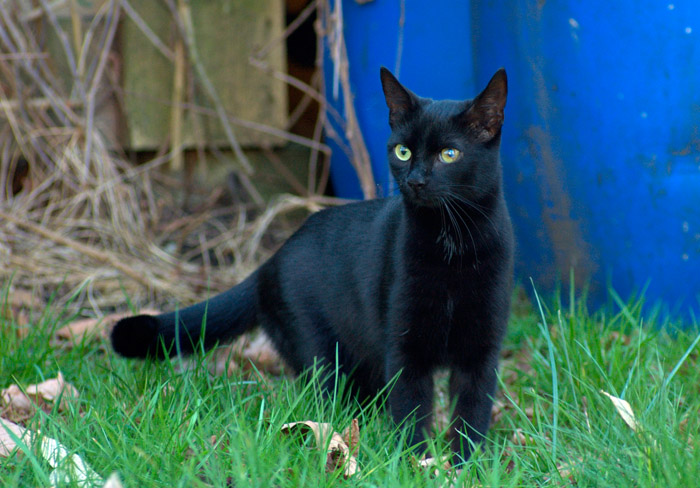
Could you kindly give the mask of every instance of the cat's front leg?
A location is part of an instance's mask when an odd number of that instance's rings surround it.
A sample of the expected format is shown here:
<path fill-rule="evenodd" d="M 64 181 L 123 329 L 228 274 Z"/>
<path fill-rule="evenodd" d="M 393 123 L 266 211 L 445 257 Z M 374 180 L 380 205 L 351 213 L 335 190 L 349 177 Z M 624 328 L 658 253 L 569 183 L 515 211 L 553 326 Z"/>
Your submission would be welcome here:
<path fill-rule="evenodd" d="M 389 361 L 387 369 L 387 379 L 389 383 L 396 378 L 389 395 L 389 405 L 392 417 L 395 423 L 408 433 L 407 442 L 408 446 L 415 446 L 424 441 L 426 431 L 430 425 L 432 410 L 433 382 L 432 371 L 422 368 L 413 366 L 397 361 Z M 419 449 L 424 450 L 425 446 L 421 445 Z"/>
<path fill-rule="evenodd" d="M 449 385 L 450 397 L 455 404 L 450 440 L 453 451 L 461 456 L 463 460 L 467 460 L 471 455 L 474 445 L 481 443 L 484 439 L 490 423 L 493 401 L 497 380 L 497 360 L 496 355 L 490 355 L 477 365 L 472 364 L 468 367 L 453 367 L 451 372 Z"/>

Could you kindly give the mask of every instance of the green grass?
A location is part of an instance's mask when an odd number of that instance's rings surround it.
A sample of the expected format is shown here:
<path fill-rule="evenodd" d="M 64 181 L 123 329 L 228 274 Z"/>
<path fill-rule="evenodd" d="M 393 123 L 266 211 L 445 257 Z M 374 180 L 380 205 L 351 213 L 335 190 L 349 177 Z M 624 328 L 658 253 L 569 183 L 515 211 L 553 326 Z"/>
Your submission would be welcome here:
<path fill-rule="evenodd" d="M 126 487 L 285 486 L 564 486 L 695 486 L 700 476 L 700 454 L 696 446 L 700 419 L 700 372 L 695 329 L 686 331 L 641 324 L 639 304 L 622 304 L 617 313 L 589 315 L 580 305 L 562 310 L 552 302 L 539 308 L 517 307 L 503 353 L 498 411 L 486 444 L 459 473 L 432 473 L 414 468 L 409 454 L 397 449 L 396 431 L 381 408 L 369 408 L 359 414 L 360 431 L 359 474 L 345 481 L 339 472 L 325 473 L 325 454 L 308 442 L 279 434 L 282 424 L 300 419 L 331 422 L 338 432 L 349 425 L 354 414 L 347 403 L 324 400 L 313 383 L 268 377 L 253 371 L 228 378 L 211 376 L 199 356 L 197 367 L 178 373 L 173 362 L 147 363 L 119 359 L 98 340 L 69 349 L 50 340 L 54 330 L 69 319 L 50 306 L 41 317 L 35 317 L 28 337 L 19 337 L 16 323 L 0 318 L 0 389 L 15 383 L 26 386 L 63 373 L 82 395 L 64 411 L 37 412 L 25 425 L 59 441 L 104 477 L 118 471 Z M 48 486 L 50 467 L 33 448 L 25 455 L 0 459 L 0 486 Z M 602 390 L 629 401 L 639 425 L 636 432 L 626 425 Z M 429 449 L 436 454 L 444 453 L 444 443 L 432 440 Z"/>

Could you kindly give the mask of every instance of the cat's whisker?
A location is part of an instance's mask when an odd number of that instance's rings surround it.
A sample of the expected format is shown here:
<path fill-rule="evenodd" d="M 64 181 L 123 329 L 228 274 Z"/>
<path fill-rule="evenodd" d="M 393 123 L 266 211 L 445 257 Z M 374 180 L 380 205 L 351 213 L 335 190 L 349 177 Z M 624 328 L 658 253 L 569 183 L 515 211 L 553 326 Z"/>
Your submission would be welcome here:
<path fill-rule="evenodd" d="M 444 215 L 446 212 L 451 224 L 451 228 L 455 227 L 453 218 L 450 210 L 447 205 L 446 199 L 442 197 L 438 197 L 440 211 L 443 218 L 441 230 L 437 242 L 443 245 L 447 262 L 450 262 L 455 251 L 455 247 L 448 223 L 444 220 Z"/>
<path fill-rule="evenodd" d="M 441 218 L 441 228 L 444 233 L 446 228 L 445 212 L 444 203 L 442 198 L 439 198 L 440 203 L 439 207 Z"/>
<path fill-rule="evenodd" d="M 454 208 L 454 203 L 447 198 L 446 201 L 453 209 L 456 216 L 461 222 L 468 233 L 472 243 L 472 247 L 474 250 L 475 262 L 478 262 L 477 250 L 474 238 L 469 225 L 465 221 L 462 216 L 462 212 L 460 212 Z M 481 232 L 475 224 L 473 220 L 468 214 L 464 214 L 472 223 L 474 227 L 478 230 L 481 236 Z M 457 225 L 460 238 L 460 246 L 462 245 L 461 240 L 461 231 Z"/>
<path fill-rule="evenodd" d="M 450 183 L 448 191 L 450 191 L 454 194 L 458 194 L 463 197 L 463 192 L 466 190 L 479 192 L 483 192 L 483 188 L 475 185 L 460 184 Z M 479 205 L 481 207 L 486 208 L 485 206 Z"/>
<path fill-rule="evenodd" d="M 471 223 L 473 228 L 477 230 L 479 232 L 479 236 L 482 238 L 484 237 L 482 231 L 481 226 L 477 225 L 477 224 L 471 216 L 467 213 L 463 213 L 463 215 L 467 217 Z M 485 218 L 491 223 L 492 223 L 488 216 L 484 215 Z M 469 227 L 471 226 L 468 226 L 465 222 L 465 226 Z"/>
<path fill-rule="evenodd" d="M 464 248 L 465 248 L 462 227 L 466 229 L 469 235 L 476 254 L 476 248 L 473 236 L 468 226 L 452 202 L 448 198 L 440 197 L 440 201 L 445 209 L 450 219 L 452 232 L 447 228 L 443 229 L 445 243 L 448 247 L 450 260 L 454 254 L 458 254 L 462 259 Z M 453 241 L 456 237 L 456 242 Z"/>
<path fill-rule="evenodd" d="M 476 211 L 482 215 L 492 226 L 494 223 L 487 213 L 482 208 L 486 208 L 473 202 L 469 200 L 463 196 L 457 193 L 448 190 L 446 193 L 448 198 L 455 200 L 468 206 Z"/>

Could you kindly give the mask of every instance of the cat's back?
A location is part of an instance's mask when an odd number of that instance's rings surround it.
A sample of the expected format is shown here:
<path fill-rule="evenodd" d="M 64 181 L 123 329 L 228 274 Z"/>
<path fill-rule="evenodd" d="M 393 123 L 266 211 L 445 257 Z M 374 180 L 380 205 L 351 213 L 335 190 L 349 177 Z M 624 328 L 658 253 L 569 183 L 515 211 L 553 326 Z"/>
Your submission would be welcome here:
<path fill-rule="evenodd" d="M 354 248 L 366 253 L 386 239 L 386 234 L 391 232 L 399 224 L 401 208 L 401 197 L 384 198 L 350 203 L 345 205 L 328 208 L 311 215 L 298 231 L 289 239 L 281 251 L 292 252 L 296 247 L 313 248 L 317 251 L 325 253 L 353 253 Z M 334 258 L 341 257 L 336 254 Z"/>
<path fill-rule="evenodd" d="M 315 300 L 324 302 L 331 298 L 347 297 L 350 291 L 362 295 L 378 288 L 381 276 L 391 272 L 398 242 L 396 236 L 400 233 L 402 206 L 401 197 L 390 197 L 347 204 L 342 206 L 328 208 L 311 215 L 302 226 L 263 267 L 263 275 L 265 283 L 278 285 L 289 299 L 302 301 Z"/>

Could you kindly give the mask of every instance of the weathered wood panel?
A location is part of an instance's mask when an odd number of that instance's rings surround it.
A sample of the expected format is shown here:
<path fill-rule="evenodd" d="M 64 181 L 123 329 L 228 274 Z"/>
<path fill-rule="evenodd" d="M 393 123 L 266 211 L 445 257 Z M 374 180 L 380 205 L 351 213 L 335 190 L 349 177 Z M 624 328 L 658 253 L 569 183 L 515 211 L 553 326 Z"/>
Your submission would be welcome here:
<path fill-rule="evenodd" d="M 287 119 L 287 90 L 283 82 L 249 64 L 249 57 L 255 48 L 262 46 L 281 33 L 284 27 L 284 0 L 190 0 L 189 5 L 195 40 L 202 64 L 226 111 L 232 116 L 283 129 Z M 123 59 L 123 82 L 129 147 L 136 150 L 155 149 L 166 143 L 170 136 L 172 99 L 174 80 L 174 64 L 153 46 L 136 24 L 126 18 L 121 31 L 121 48 Z M 193 115 L 186 110 L 183 117 L 183 142 L 189 146 L 195 145 L 199 136 L 207 142 L 223 146 L 228 145 L 225 133 L 216 116 L 208 115 Z M 172 47 L 176 38 L 176 31 L 172 15 L 163 1 L 131 3 L 150 27 L 168 47 Z M 194 70 L 189 70 L 185 82 L 185 99 L 208 108 L 214 107 L 201 84 L 197 82 Z M 246 146 L 275 143 L 280 141 L 264 133 L 243 128 L 232 124 L 233 128 L 240 143 Z M 266 57 L 270 67 L 285 72 L 285 49 L 282 41 Z M 199 117 L 199 123 L 193 123 L 193 117 Z"/>

